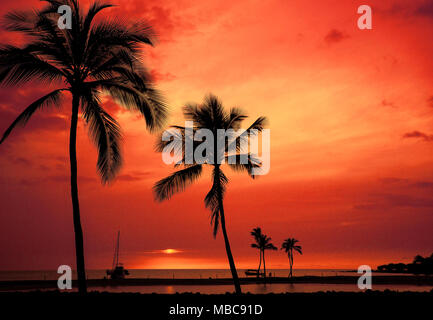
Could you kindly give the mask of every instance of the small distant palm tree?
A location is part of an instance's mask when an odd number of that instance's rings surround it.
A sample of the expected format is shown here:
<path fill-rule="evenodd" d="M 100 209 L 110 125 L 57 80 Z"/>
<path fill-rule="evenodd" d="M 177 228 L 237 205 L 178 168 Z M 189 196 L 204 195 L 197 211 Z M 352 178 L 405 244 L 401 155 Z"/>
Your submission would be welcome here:
<path fill-rule="evenodd" d="M 259 250 L 259 264 L 257 272 L 257 277 L 261 276 L 260 275 L 261 266 L 262 262 L 262 250 L 260 246 L 260 240 L 262 236 L 261 228 L 260 227 L 254 228 L 251 234 L 255 239 L 255 243 L 251 244 L 251 247 Z"/>
<path fill-rule="evenodd" d="M 27 43 L 21 47 L 10 45 L 0 46 L 0 85 L 21 85 L 30 81 L 60 87 L 38 99 L 24 110 L 5 132 L 1 139 L 0 144 L 5 140 L 16 126 L 25 125 L 35 112 L 54 106 L 59 107 L 64 94 L 68 92 L 72 95 L 71 118 L 69 148 L 74 231 L 79 292 L 86 293 L 86 285 L 83 240 L 83 233 L 81 225 L 77 181 L 77 167 L 76 140 L 79 109 L 98 150 L 97 168 L 104 184 L 113 180 L 120 168 L 122 161 L 120 148 L 121 134 L 119 123 L 102 108 L 101 97 L 103 92 L 107 93 L 123 105 L 133 110 L 138 110 L 144 117 L 149 130 L 161 128 L 166 117 L 167 109 L 162 97 L 152 86 L 150 76 L 143 68 L 140 58 L 140 44 L 153 45 L 154 33 L 151 27 L 141 21 L 128 25 L 116 20 L 95 21 L 95 16 L 103 10 L 112 6 L 111 4 L 96 2 L 91 5 L 86 14 L 82 11 L 77 0 L 47 0 L 47 7 L 37 11 L 22 11 L 12 12 L 6 15 L 4 25 L 7 30 L 24 33 Z M 72 10 L 72 29 L 60 29 L 57 24 L 60 16 L 57 12 L 60 5 L 68 5 Z"/>
<path fill-rule="evenodd" d="M 265 254 L 265 250 L 277 250 L 277 249 L 271 242 L 272 239 L 271 238 L 266 236 L 267 235 L 263 235 L 261 239 L 261 244 L 262 250 L 263 262 L 264 276 L 266 279 L 266 267 Z"/>
<path fill-rule="evenodd" d="M 425 260 L 425 258 L 424 257 L 420 255 L 416 255 L 414 258 L 413 263 L 416 264 L 422 264 Z"/>
<path fill-rule="evenodd" d="M 220 101 L 215 95 L 208 95 L 202 105 L 190 104 L 184 107 L 184 118 L 193 122 L 193 133 L 200 129 L 209 129 L 213 135 L 213 149 L 210 156 L 214 160 L 202 163 L 186 161 L 185 146 L 186 127 L 174 126 L 172 127 L 182 132 L 179 137 L 182 143 L 178 144 L 175 151 L 180 152 L 182 158 L 174 167 L 182 165 L 184 168 L 157 182 L 154 187 L 155 196 L 158 201 L 170 199 L 172 195 L 183 190 L 201 176 L 203 166 L 207 164 L 212 167 L 212 186 L 205 198 L 205 206 L 211 210 L 211 221 L 215 238 L 219 227 L 221 225 L 227 255 L 236 293 L 241 293 L 241 288 L 230 246 L 229 239 L 227 234 L 223 201 L 228 179 L 222 170 L 220 157 L 224 158 L 226 163 L 234 170 L 245 171 L 254 179 L 254 168 L 258 168 L 261 164 L 250 153 L 242 154 L 238 147 L 236 154 L 230 154 L 229 143 L 217 143 L 218 129 L 226 129 L 240 130 L 240 125 L 247 117 L 239 108 L 233 108 L 227 113 Z M 254 129 L 258 131 L 262 131 L 266 119 L 260 116 L 244 133 Z M 157 146 L 157 150 L 161 152 L 172 142 L 161 139 Z M 242 135 L 241 138 L 235 138 L 232 142 L 237 144 L 242 138 L 248 139 L 248 135 Z M 248 160 L 244 165 L 238 160 L 244 155 Z M 194 152 L 197 145 L 195 141 L 193 146 Z"/>
<path fill-rule="evenodd" d="M 272 239 L 261 232 L 261 228 L 257 227 L 251 232 L 251 234 L 254 238 L 256 242 L 252 244 L 251 245 L 252 248 L 256 248 L 259 249 L 260 253 L 260 262 L 258 272 L 258 276 L 260 273 L 260 267 L 263 256 L 263 262 L 264 276 L 266 279 L 266 269 L 265 254 L 265 250 L 277 250 L 277 249 L 271 242 Z"/>
<path fill-rule="evenodd" d="M 293 276 L 292 272 L 293 262 L 293 253 L 294 251 L 300 253 L 302 256 L 302 247 L 296 243 L 300 242 L 299 241 L 293 238 L 289 238 L 285 240 L 284 241 L 282 245 L 281 250 L 283 250 L 287 253 L 289 261 L 290 269 L 289 277 Z"/>

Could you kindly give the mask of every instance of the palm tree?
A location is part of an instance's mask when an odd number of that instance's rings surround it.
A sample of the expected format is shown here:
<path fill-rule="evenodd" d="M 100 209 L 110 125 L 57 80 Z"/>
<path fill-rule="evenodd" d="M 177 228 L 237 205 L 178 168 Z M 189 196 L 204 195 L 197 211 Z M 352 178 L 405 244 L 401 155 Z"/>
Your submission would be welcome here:
<path fill-rule="evenodd" d="M 72 104 L 69 148 L 72 204 L 79 292 L 86 293 L 86 282 L 84 258 L 83 235 L 80 219 L 77 179 L 76 139 L 78 117 L 80 106 L 83 119 L 88 126 L 89 133 L 98 150 L 97 169 L 104 184 L 112 181 L 119 170 L 122 163 L 120 147 L 121 135 L 119 124 L 101 107 L 101 93 L 106 92 L 118 102 L 130 109 L 137 110 L 144 116 L 147 126 L 151 130 L 161 128 L 167 113 L 167 108 L 160 94 L 152 87 L 149 75 L 142 66 L 139 54 L 141 44 L 153 45 L 154 33 L 148 25 L 141 21 L 128 25 L 115 20 L 95 21 L 95 16 L 103 10 L 113 5 L 95 1 L 84 14 L 77 0 L 45 0 L 49 3 L 40 11 L 18 11 L 9 13 L 5 17 L 4 27 L 8 30 L 23 33 L 27 42 L 21 47 L 6 45 L 0 46 L 0 83 L 4 85 L 21 85 L 30 81 L 38 81 L 48 85 L 57 86 L 54 90 L 35 101 L 23 111 L 5 132 L 0 142 L 4 141 L 16 126 L 25 125 L 35 112 L 53 105 L 59 105 L 66 92 L 72 94 Z M 60 5 L 68 5 L 72 10 L 72 29 L 60 29 L 57 25 L 58 16 L 57 11 Z"/>
<path fill-rule="evenodd" d="M 292 272 L 293 262 L 293 252 L 295 251 L 301 254 L 302 256 L 302 247 L 296 243 L 300 242 L 299 241 L 293 238 L 289 238 L 285 240 L 284 241 L 282 245 L 281 250 L 285 250 L 285 251 L 288 255 L 290 270 L 289 277 L 293 276 Z"/>
<path fill-rule="evenodd" d="M 220 224 L 236 292 L 241 294 L 241 289 L 227 234 L 223 201 L 228 179 L 221 168 L 222 158 L 235 170 L 244 170 L 254 179 L 254 169 L 262 165 L 249 153 L 241 154 L 241 148 L 237 148 L 235 154 L 230 154 L 230 146 L 236 142 L 237 147 L 242 139 L 248 140 L 248 135 L 244 134 L 237 138 L 233 138 L 231 142 L 222 144 L 217 143 L 217 130 L 222 129 L 240 130 L 240 125 L 247 117 L 239 108 L 232 108 L 229 112 L 225 111 L 222 104 L 216 96 L 208 95 L 202 105 L 189 104 L 184 107 L 184 118 L 193 122 L 192 133 L 200 129 L 209 129 L 213 135 L 213 148 L 209 155 L 208 162 L 185 161 L 191 156 L 186 154 L 184 146 L 187 141 L 186 136 L 186 127 L 175 126 L 171 127 L 182 132 L 178 138 L 183 142 L 175 148 L 181 152 L 181 158 L 175 167 L 182 165 L 184 168 L 157 182 L 154 187 L 155 197 L 159 202 L 168 199 L 175 193 L 182 191 L 200 177 L 204 165 L 209 165 L 213 168 L 212 173 L 212 186 L 205 198 L 205 206 L 211 210 L 211 224 L 213 224 L 213 234 L 215 238 Z M 266 119 L 260 116 L 244 133 L 251 132 L 252 128 L 258 132 L 262 130 Z M 163 152 L 165 147 L 173 142 L 161 140 L 156 147 L 158 151 Z M 242 155 L 248 158 L 247 163 L 243 164 L 238 161 Z M 193 147 L 195 151 L 198 144 L 195 140 Z"/>
<path fill-rule="evenodd" d="M 260 245 L 260 240 L 262 236 L 261 228 L 259 227 L 256 228 L 255 227 L 251 233 L 251 235 L 254 237 L 255 243 L 251 244 L 251 247 L 259 250 L 259 264 L 257 273 L 257 277 L 261 276 L 260 275 L 261 266 L 262 262 L 262 249 Z"/>
<path fill-rule="evenodd" d="M 277 250 L 277 249 L 271 242 L 272 239 L 266 235 L 263 234 L 261 238 L 260 239 L 260 246 L 262 251 L 263 261 L 264 276 L 266 279 L 266 267 L 265 254 L 265 250 Z"/>
<path fill-rule="evenodd" d="M 413 263 L 416 264 L 422 264 L 425 260 L 425 258 L 424 257 L 420 255 L 416 255 L 414 258 Z"/>
<path fill-rule="evenodd" d="M 271 242 L 272 239 L 266 235 L 262 233 L 261 229 L 262 228 L 258 227 L 256 229 L 255 227 L 251 233 L 251 235 L 254 237 L 255 243 L 251 244 L 251 247 L 254 248 L 258 249 L 260 254 L 260 259 L 258 271 L 258 278 L 260 275 L 260 271 L 262 260 L 262 256 L 263 258 L 264 276 L 266 279 L 266 271 L 265 254 L 265 250 L 277 250 L 277 249 Z"/>

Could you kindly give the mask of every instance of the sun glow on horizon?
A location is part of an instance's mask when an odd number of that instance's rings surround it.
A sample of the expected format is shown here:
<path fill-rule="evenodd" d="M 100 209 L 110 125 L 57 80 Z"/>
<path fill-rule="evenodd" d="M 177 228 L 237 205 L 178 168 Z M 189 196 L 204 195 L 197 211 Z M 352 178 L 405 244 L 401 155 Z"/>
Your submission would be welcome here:
<path fill-rule="evenodd" d="M 163 253 L 168 254 L 173 254 L 183 252 L 181 251 L 176 249 L 168 248 L 160 251 Z"/>

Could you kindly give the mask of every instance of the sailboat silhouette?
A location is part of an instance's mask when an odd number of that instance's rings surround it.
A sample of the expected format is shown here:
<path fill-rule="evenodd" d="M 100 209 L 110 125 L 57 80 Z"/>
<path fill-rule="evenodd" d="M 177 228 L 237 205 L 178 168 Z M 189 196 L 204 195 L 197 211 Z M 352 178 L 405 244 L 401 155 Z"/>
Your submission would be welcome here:
<path fill-rule="evenodd" d="M 111 270 L 107 270 L 106 272 L 109 277 L 114 280 L 117 279 L 124 279 L 126 275 L 129 275 L 129 271 L 125 269 L 122 263 L 119 263 L 119 258 L 120 238 L 120 231 L 118 231 L 118 233 L 116 245 L 113 259 L 112 268 Z"/>

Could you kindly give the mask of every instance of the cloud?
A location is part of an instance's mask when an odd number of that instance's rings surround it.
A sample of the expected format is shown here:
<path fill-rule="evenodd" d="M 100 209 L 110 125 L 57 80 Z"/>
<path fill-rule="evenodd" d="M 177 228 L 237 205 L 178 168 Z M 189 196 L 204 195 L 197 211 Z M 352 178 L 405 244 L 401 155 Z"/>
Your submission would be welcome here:
<path fill-rule="evenodd" d="M 433 182 L 427 181 L 418 181 L 414 183 L 413 182 L 413 186 L 417 187 L 418 188 L 429 189 L 433 189 Z"/>
<path fill-rule="evenodd" d="M 154 29 L 160 41 L 165 42 L 173 41 L 181 33 L 190 31 L 195 29 L 195 25 L 189 21 L 192 19 L 186 13 L 180 14 L 181 8 L 177 1 L 166 1 L 162 2 L 157 0 L 144 1 L 138 0 L 128 0 L 126 5 L 121 5 L 112 9 L 107 11 L 108 17 L 116 17 L 121 16 L 128 17 L 128 21 L 133 21 L 137 19 L 143 19 L 149 23 Z"/>
<path fill-rule="evenodd" d="M 360 204 L 354 206 L 354 209 L 359 210 L 388 210 L 391 208 L 403 207 L 408 208 L 433 208 L 433 198 L 427 198 L 415 197 L 410 195 L 400 194 L 377 194 L 373 196 L 378 200 Z"/>
<path fill-rule="evenodd" d="M 403 178 L 391 177 L 386 177 L 384 178 L 380 178 L 379 181 L 386 185 L 395 185 L 399 187 L 403 186 L 404 188 L 413 187 L 423 189 L 428 189 L 433 188 L 433 182 L 429 181 L 415 181 Z"/>
<path fill-rule="evenodd" d="M 349 36 L 340 31 L 336 29 L 331 29 L 325 37 L 324 39 L 327 44 L 329 45 L 331 44 L 340 42 L 345 39 L 349 37 Z"/>
<path fill-rule="evenodd" d="M 396 184 L 404 182 L 408 182 L 408 179 L 392 177 L 384 177 L 386 178 L 381 178 L 378 180 L 385 184 Z"/>
<path fill-rule="evenodd" d="M 0 88 L 0 135 L 2 135 L 17 117 L 33 102 L 50 91 L 40 85 L 36 85 L 32 84 L 13 88 Z M 24 128 L 20 125 L 15 127 L 9 138 L 27 132 L 39 130 L 48 131 L 63 131 L 68 129 L 68 121 L 62 114 L 62 108 L 56 108 L 56 106 L 50 106 L 50 107 L 39 110 L 32 116 Z M 68 103 L 68 97 L 66 96 L 61 106 L 62 107 Z"/>
<path fill-rule="evenodd" d="M 427 101 L 428 105 L 433 108 L 433 95 L 431 96 L 427 99 Z"/>
<path fill-rule="evenodd" d="M 399 16 L 405 18 L 410 17 L 433 18 L 433 0 L 422 0 L 420 1 L 401 1 L 393 4 L 386 9 L 379 9 L 378 11 L 387 15 L 395 16 Z"/>
<path fill-rule="evenodd" d="M 394 104 L 394 102 L 389 101 L 385 99 L 381 101 L 381 105 L 385 107 L 389 107 L 394 108 L 398 107 Z"/>
<path fill-rule="evenodd" d="M 30 160 L 22 157 L 9 157 L 9 159 L 12 163 L 21 165 L 26 166 L 28 167 L 33 165 L 33 161 Z"/>
<path fill-rule="evenodd" d="M 433 18 L 433 0 L 429 0 L 427 1 L 426 1 L 420 5 L 415 9 L 415 15 L 424 16 L 424 17 Z"/>
<path fill-rule="evenodd" d="M 43 183 L 64 183 L 69 184 L 70 182 L 70 176 L 66 174 L 65 175 L 61 174 L 62 175 L 53 175 L 45 177 L 26 178 L 19 180 L 20 185 L 31 186 L 37 186 L 42 184 Z M 86 176 L 78 176 L 78 181 L 80 185 L 90 183 L 97 181 L 96 176 L 95 178 Z"/>
<path fill-rule="evenodd" d="M 115 179 L 118 181 L 128 181 L 130 182 L 135 181 L 139 181 L 144 179 L 150 175 L 150 172 L 147 172 L 135 171 L 128 174 L 124 174 L 120 175 Z"/>
<path fill-rule="evenodd" d="M 142 178 L 135 176 L 133 176 L 129 174 L 122 174 L 124 175 L 120 175 L 115 179 L 118 181 L 127 181 L 129 182 L 142 180 Z"/>
<path fill-rule="evenodd" d="M 20 125 L 16 126 L 8 138 L 8 140 L 13 137 L 30 132 L 39 131 L 52 131 L 59 132 L 66 131 L 68 127 L 67 119 L 57 114 L 43 114 L 43 111 L 34 114 L 24 127 Z M 10 111 L 4 108 L 0 108 L 0 133 L 1 137 L 3 134 L 12 123 L 19 114 Z"/>
<path fill-rule="evenodd" d="M 422 139 L 425 141 L 433 141 L 433 135 L 429 135 L 425 133 L 418 131 L 413 131 L 411 132 L 405 133 L 403 136 L 404 139 L 409 138 L 415 138 Z"/>
<path fill-rule="evenodd" d="M 162 73 L 155 69 L 153 69 L 150 71 L 150 75 L 153 81 L 157 82 L 162 81 L 171 81 L 176 79 L 176 76 L 171 73 L 167 72 L 166 73 Z"/>

